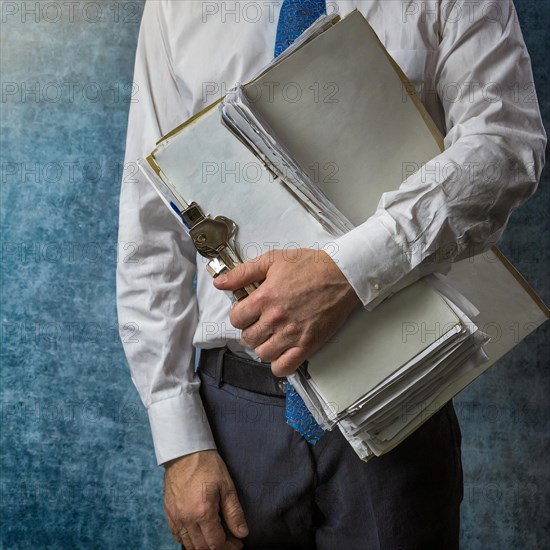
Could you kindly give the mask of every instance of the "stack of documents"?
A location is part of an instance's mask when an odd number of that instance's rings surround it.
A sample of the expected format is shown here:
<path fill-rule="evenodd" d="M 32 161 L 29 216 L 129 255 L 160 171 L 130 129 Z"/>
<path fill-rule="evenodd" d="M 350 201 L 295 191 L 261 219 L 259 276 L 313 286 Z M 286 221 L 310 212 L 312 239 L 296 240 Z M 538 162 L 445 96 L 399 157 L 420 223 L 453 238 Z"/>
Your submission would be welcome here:
<path fill-rule="evenodd" d="M 411 88 L 359 11 L 344 18 L 324 17 L 297 42 L 252 81 L 238 88 L 167 135 L 141 166 L 165 202 L 193 235 L 197 204 L 205 217 L 231 221 L 231 235 L 221 244 L 208 248 L 208 256 L 218 263 L 210 268 L 214 277 L 223 267 L 224 250 L 231 249 L 231 258 L 246 262 L 276 247 L 330 249 L 335 239 L 371 217 L 382 194 L 401 185 L 403 160 L 422 165 L 441 152 L 442 138 L 415 96 L 403 102 L 402 92 Z M 362 460 L 392 449 L 548 317 L 548 309 L 496 249 L 481 257 L 456 263 L 447 278 L 434 274 L 395 293 L 370 312 L 361 307 L 354 311 L 341 330 L 289 378 L 321 425 L 328 430 L 338 426 Z M 278 96 L 258 96 L 253 90 L 267 82 L 292 82 L 304 91 L 317 82 L 339 82 L 339 101 L 320 104 L 314 97 L 295 103 Z M 503 335 L 492 343 L 481 329 L 491 322 L 505 323 L 522 320 L 513 336 Z M 222 170 L 204 170 L 211 165 L 234 167 L 258 167 L 255 178 L 233 178 L 229 183 Z M 338 183 L 312 177 L 311 167 L 329 160 L 338 167 Z M 504 303 L 503 296 L 514 303 L 515 310 Z"/>
<path fill-rule="evenodd" d="M 478 362 L 487 359 L 481 347 L 489 338 L 477 328 L 465 311 L 456 305 L 459 301 L 472 317 L 478 312 L 457 293 L 438 280 L 428 281 L 442 292 L 421 296 L 414 286 L 405 289 L 384 304 L 381 314 L 373 316 L 364 323 L 363 343 L 365 355 L 337 378 L 334 371 L 340 367 L 336 356 L 332 365 L 313 365 L 310 374 L 308 366 L 302 367 L 292 378 L 292 382 L 306 399 L 310 409 L 317 412 L 316 418 L 321 425 L 330 430 L 335 423 L 345 422 L 346 431 L 353 436 L 362 438 L 372 453 L 381 454 L 399 442 L 399 434 L 411 422 L 425 415 L 429 404 L 438 408 L 447 402 L 438 403 L 437 396 L 458 376 L 471 367 L 467 360 L 474 357 Z M 413 317 L 402 317 L 413 312 Z"/>

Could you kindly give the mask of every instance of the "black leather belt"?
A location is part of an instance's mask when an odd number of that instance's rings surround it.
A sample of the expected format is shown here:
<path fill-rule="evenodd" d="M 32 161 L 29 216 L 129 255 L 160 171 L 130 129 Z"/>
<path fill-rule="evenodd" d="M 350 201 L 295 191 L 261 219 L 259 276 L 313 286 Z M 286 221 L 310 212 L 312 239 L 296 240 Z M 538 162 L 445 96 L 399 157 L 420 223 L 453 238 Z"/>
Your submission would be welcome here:
<path fill-rule="evenodd" d="M 201 350 L 198 370 L 215 379 L 219 386 L 226 384 L 257 393 L 271 396 L 284 397 L 286 393 L 287 382 L 285 378 L 280 378 L 273 375 L 269 363 L 263 363 L 250 359 L 244 359 L 233 354 L 226 348 L 218 348 L 209 350 Z"/>

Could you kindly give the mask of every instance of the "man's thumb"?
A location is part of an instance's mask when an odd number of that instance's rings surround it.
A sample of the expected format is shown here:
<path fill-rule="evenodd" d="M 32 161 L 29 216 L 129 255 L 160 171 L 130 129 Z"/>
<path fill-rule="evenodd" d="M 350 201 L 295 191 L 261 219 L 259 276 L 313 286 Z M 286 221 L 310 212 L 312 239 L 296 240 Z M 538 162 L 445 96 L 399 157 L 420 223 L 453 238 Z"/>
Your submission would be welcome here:
<path fill-rule="evenodd" d="M 270 262 L 268 255 L 263 255 L 255 260 L 243 263 L 237 266 L 225 275 L 221 275 L 214 280 L 215 287 L 221 290 L 235 290 L 257 282 L 260 283 L 264 281 L 269 268 Z"/>
<path fill-rule="evenodd" d="M 246 522 L 243 510 L 241 506 L 235 489 L 233 488 L 222 495 L 221 508 L 223 517 L 227 526 L 233 535 L 239 538 L 247 537 L 249 531 Z"/>

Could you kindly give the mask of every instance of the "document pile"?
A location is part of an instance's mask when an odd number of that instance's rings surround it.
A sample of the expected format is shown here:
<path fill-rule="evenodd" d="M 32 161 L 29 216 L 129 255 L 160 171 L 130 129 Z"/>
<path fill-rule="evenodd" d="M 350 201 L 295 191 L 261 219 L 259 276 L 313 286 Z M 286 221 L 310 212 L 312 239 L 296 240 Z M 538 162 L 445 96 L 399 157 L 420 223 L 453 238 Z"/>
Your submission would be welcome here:
<path fill-rule="evenodd" d="M 420 167 L 442 151 L 442 138 L 396 63 L 391 59 L 362 15 L 356 10 L 341 21 L 337 16 L 323 17 L 292 46 L 249 83 L 240 86 L 163 138 L 141 167 L 168 206 L 188 230 L 199 253 L 210 259 L 207 269 L 214 277 L 238 264 L 275 248 L 311 248 L 332 251 L 336 239 L 367 220 L 374 212 L 382 194 L 397 189 L 403 180 L 403 162 Z M 319 423 L 328 430 L 338 426 L 362 460 L 392 449 L 512 347 L 546 320 L 549 311 L 502 255 L 496 250 L 454 264 L 448 276 L 431 275 L 382 298 L 373 312 L 359 307 L 333 339 L 307 361 L 290 379 Z M 286 84 L 315 92 L 292 102 L 281 93 L 260 93 L 264 90 L 281 90 L 273 83 Z M 519 329 L 491 341 L 482 329 L 492 323 L 515 323 Z M 219 166 L 238 167 L 250 176 L 228 180 Z M 236 299 L 244 299 L 255 287 L 236 292 Z M 321 102 L 319 96 L 320 89 L 328 94 Z"/>

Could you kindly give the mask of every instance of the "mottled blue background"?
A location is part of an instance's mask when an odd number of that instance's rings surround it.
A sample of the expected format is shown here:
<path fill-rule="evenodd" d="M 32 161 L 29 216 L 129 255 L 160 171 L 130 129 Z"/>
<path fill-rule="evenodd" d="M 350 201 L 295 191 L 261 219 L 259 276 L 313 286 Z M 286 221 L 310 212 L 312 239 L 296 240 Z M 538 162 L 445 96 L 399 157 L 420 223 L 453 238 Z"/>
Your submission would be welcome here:
<path fill-rule="evenodd" d="M 64 3 L 43 1 L 40 13 L 22 16 L 23 2 L 2 2 L 1 51 L 2 305 L 1 546 L 5 548 L 174 548 L 162 508 L 162 469 L 156 468 L 146 415 L 132 385 L 118 337 L 115 310 L 115 279 L 118 197 L 135 48 L 143 2 Z M 546 325 L 455 400 L 464 435 L 465 494 L 462 531 L 464 549 L 550 548 L 548 473 L 549 376 L 547 368 L 550 339 Z M 548 169 L 538 195 L 515 215 L 500 246 L 549 303 Z M 535 78 L 547 128 L 550 121 L 549 66 L 550 6 L 548 0 L 515 0 L 533 62 Z M 33 10 L 36 2 L 26 2 L 26 10 Z"/>

